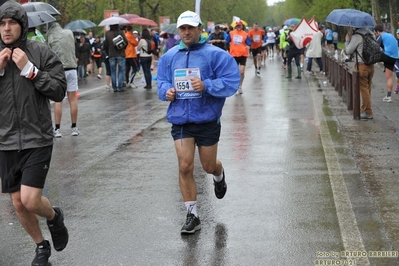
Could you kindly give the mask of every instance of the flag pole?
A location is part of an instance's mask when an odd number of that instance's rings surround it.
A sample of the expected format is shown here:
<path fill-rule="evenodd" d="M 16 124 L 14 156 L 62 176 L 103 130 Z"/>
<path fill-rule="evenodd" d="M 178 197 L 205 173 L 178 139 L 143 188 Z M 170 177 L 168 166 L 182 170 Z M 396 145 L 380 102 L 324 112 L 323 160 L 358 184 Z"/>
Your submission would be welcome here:
<path fill-rule="evenodd" d="M 200 8 L 201 0 L 196 0 L 195 3 L 195 13 L 197 13 L 200 17 Z"/>

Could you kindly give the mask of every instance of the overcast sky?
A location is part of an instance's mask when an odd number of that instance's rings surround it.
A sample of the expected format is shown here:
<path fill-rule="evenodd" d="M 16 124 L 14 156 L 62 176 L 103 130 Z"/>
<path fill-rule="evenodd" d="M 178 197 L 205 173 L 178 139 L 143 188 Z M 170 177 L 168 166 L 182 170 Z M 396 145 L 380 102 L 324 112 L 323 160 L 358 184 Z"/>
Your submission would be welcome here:
<path fill-rule="evenodd" d="M 277 2 L 283 1 L 285 0 L 267 0 L 268 5 L 272 5 Z"/>

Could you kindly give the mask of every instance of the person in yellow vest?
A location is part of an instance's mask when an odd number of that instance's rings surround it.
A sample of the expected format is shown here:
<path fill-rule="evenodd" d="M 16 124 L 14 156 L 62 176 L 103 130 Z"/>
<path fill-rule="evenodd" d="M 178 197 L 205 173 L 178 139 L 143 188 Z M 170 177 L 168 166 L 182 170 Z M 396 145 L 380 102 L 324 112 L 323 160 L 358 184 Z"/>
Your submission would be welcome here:
<path fill-rule="evenodd" d="M 242 21 L 237 21 L 234 30 L 230 31 L 226 38 L 226 43 L 230 44 L 230 53 L 234 58 L 239 66 L 240 72 L 240 83 L 238 93 L 241 94 L 243 93 L 242 88 L 242 84 L 244 79 L 245 67 L 249 52 L 249 46 L 251 45 L 251 41 L 247 33 L 243 29 L 244 27 Z"/>
<path fill-rule="evenodd" d="M 280 39 L 279 46 L 280 44 L 280 49 L 282 52 L 284 68 L 285 70 L 287 67 L 287 52 L 289 47 L 289 43 L 288 43 L 287 39 L 289 32 L 288 26 L 285 25 L 283 28 L 283 32 L 280 35 Z"/>

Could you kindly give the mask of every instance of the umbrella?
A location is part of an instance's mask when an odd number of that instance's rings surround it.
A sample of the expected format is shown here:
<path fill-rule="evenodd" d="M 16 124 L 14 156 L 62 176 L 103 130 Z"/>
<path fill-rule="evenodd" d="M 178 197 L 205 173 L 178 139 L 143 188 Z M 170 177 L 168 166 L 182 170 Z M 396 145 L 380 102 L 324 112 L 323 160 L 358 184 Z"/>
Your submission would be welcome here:
<path fill-rule="evenodd" d="M 61 15 L 61 13 L 55 8 L 51 5 L 47 3 L 41 2 L 30 2 L 22 4 L 22 8 L 23 6 L 26 12 L 45 11 L 49 13 L 51 15 Z"/>
<path fill-rule="evenodd" d="M 96 24 L 89 20 L 74 20 L 76 21 L 69 22 L 69 23 L 65 25 L 64 29 L 68 29 L 72 30 L 77 29 L 85 29 L 94 27 L 98 26 Z"/>
<path fill-rule="evenodd" d="M 244 26 L 248 26 L 248 23 L 246 21 L 242 20 L 240 20 L 243 24 Z M 237 21 L 233 21 L 231 24 L 232 27 L 235 28 L 236 24 Z"/>
<path fill-rule="evenodd" d="M 57 20 L 54 17 L 48 13 L 44 11 L 36 11 L 34 12 L 27 12 L 29 29 L 30 28 L 34 28 L 41 25 L 55 21 Z"/>
<path fill-rule="evenodd" d="M 179 34 L 179 32 L 176 26 L 178 25 L 175 23 L 171 23 L 173 24 L 166 25 L 161 28 L 162 31 L 166 33 L 173 34 Z"/>
<path fill-rule="evenodd" d="M 156 27 L 158 26 L 156 22 L 150 19 L 141 17 L 136 17 L 129 19 L 129 23 L 135 25 L 147 26 Z"/>
<path fill-rule="evenodd" d="M 133 14 L 125 14 L 118 16 L 124 18 L 128 20 L 129 20 L 133 18 L 140 17 L 139 15 Z"/>
<path fill-rule="evenodd" d="M 124 18 L 118 17 L 110 17 L 101 21 L 98 25 L 99 26 L 119 25 L 122 24 L 130 24 L 130 22 Z"/>
<path fill-rule="evenodd" d="M 363 27 L 372 27 L 376 25 L 374 18 L 368 13 L 361 11 L 353 9 L 335 9 L 327 16 L 326 21 L 339 26 Z"/>
<path fill-rule="evenodd" d="M 82 35 L 87 35 L 87 32 L 85 30 L 81 29 L 75 29 L 71 31 L 75 34 L 73 35 L 77 35 L 74 33 L 77 33 L 79 35 L 84 34 Z"/>
<path fill-rule="evenodd" d="M 300 23 L 299 22 L 302 20 L 298 18 L 288 18 L 290 19 L 286 19 L 283 24 L 288 26 L 294 24 L 296 25 Z"/>

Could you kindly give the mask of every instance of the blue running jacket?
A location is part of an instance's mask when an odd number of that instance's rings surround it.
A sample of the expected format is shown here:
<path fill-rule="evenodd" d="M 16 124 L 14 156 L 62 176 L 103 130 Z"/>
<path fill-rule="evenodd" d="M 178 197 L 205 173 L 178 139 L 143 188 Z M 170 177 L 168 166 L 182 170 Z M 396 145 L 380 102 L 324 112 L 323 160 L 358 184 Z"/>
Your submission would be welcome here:
<path fill-rule="evenodd" d="M 160 100 L 166 101 L 166 91 L 174 87 L 174 70 L 188 68 L 200 68 L 200 75 L 205 87 L 201 98 L 181 99 L 176 99 L 169 105 L 166 116 L 168 122 L 179 125 L 190 123 L 194 123 L 199 124 L 213 121 L 221 117 L 224 104 L 226 98 L 235 94 L 239 87 L 240 79 L 240 74 L 238 66 L 234 58 L 227 52 L 215 46 L 206 43 L 206 38 L 201 36 L 200 41 L 191 45 L 189 48 L 185 48 L 181 40 L 179 45 L 172 48 L 166 53 L 160 57 L 157 76 L 158 88 L 158 96 Z"/>

